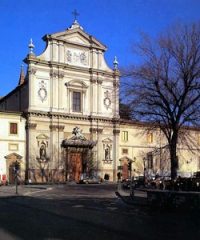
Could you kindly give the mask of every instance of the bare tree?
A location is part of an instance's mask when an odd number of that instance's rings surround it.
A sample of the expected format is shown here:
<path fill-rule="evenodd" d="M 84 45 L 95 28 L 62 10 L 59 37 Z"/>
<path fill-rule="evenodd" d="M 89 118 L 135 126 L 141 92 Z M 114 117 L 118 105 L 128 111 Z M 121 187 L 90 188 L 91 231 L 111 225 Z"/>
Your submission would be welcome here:
<path fill-rule="evenodd" d="M 126 72 L 125 76 L 130 78 L 127 85 L 126 93 L 135 118 L 141 121 L 147 121 L 153 123 L 149 126 L 157 128 L 159 127 L 164 134 L 168 142 L 171 162 L 171 178 L 175 179 L 177 175 L 177 167 L 178 163 L 177 156 L 177 145 L 181 135 L 185 133 L 184 129 L 198 124 L 200 119 L 200 43 L 200 24 L 183 25 L 179 24 L 171 28 L 164 34 L 155 40 L 143 35 L 141 43 L 137 47 L 138 52 L 142 58 L 139 65 L 131 68 Z"/>

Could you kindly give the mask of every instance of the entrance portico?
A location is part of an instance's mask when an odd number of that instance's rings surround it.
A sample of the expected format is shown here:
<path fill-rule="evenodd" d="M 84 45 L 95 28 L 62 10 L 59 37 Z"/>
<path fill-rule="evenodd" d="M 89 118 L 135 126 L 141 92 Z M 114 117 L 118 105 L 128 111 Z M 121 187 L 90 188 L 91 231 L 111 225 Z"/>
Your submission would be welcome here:
<path fill-rule="evenodd" d="M 72 138 L 63 140 L 62 144 L 61 146 L 66 149 L 66 180 L 68 181 L 72 181 L 79 182 L 83 176 L 90 176 L 94 174 L 95 169 L 95 165 L 94 165 L 92 148 L 96 145 L 97 141 L 91 141 L 86 139 L 81 132 L 81 130 L 77 127 L 75 127 L 72 132 L 74 135 Z"/>

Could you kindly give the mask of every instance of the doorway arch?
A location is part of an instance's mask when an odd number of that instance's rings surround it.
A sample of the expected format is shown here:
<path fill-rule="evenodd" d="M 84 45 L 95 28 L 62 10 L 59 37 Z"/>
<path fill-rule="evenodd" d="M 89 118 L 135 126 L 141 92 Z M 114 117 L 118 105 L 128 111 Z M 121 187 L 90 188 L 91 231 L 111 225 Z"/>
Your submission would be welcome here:
<path fill-rule="evenodd" d="M 5 156 L 6 161 L 7 159 L 6 164 L 6 171 L 7 179 L 9 183 L 14 184 L 15 182 L 15 177 L 14 168 L 16 161 L 21 164 L 22 158 L 22 156 L 16 153 L 12 153 Z M 20 172 L 20 168 L 19 171 L 19 176 L 21 175 Z"/>

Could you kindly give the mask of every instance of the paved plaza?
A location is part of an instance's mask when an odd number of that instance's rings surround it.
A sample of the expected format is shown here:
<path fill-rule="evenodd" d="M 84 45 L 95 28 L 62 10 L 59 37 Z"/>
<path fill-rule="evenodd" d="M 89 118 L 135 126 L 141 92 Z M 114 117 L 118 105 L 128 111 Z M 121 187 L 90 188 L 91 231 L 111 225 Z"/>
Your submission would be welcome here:
<path fill-rule="evenodd" d="M 163 211 L 148 209 L 146 206 L 131 204 L 128 192 L 121 190 L 116 194 L 117 188 L 116 184 L 99 184 L 89 185 L 67 184 L 65 185 L 45 185 L 19 186 L 18 191 L 18 195 L 15 194 L 15 186 L 4 186 L 0 187 L 0 239 L 8 240 L 23 239 L 33 239 L 37 240 L 56 239 L 83 239 L 113 239 L 117 240 L 134 239 L 138 240 L 143 239 L 153 240 L 160 239 L 168 240 L 175 239 L 199 239 L 200 233 L 200 222 L 198 212 L 181 212 Z"/>

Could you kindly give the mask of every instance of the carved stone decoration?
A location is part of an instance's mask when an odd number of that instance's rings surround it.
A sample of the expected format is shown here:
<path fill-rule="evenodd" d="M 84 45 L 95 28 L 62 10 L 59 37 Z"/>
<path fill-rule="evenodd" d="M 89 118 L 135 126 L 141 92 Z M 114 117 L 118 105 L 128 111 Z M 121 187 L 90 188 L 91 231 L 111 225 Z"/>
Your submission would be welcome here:
<path fill-rule="evenodd" d="M 72 50 L 70 49 L 69 51 L 69 48 L 66 52 L 66 62 L 71 64 L 80 65 L 87 65 L 88 63 L 88 61 L 87 52 L 73 49 Z"/>
<path fill-rule="evenodd" d="M 98 79 L 97 82 L 97 83 L 101 85 L 103 82 L 103 80 L 102 79 Z"/>
<path fill-rule="evenodd" d="M 85 52 L 81 52 L 83 53 L 80 53 L 80 62 L 85 65 L 86 63 L 87 65 L 87 60 Z"/>
<path fill-rule="evenodd" d="M 58 78 L 58 73 L 55 71 L 51 69 L 50 73 L 50 77 L 56 78 L 57 76 Z"/>
<path fill-rule="evenodd" d="M 101 134 L 103 131 L 103 129 L 97 128 L 97 132 Z"/>
<path fill-rule="evenodd" d="M 113 134 L 115 135 L 119 135 L 120 131 L 119 129 L 113 129 Z"/>
<path fill-rule="evenodd" d="M 90 128 L 90 132 L 93 133 L 100 133 L 100 135 L 103 131 L 103 129 L 97 128 Z"/>
<path fill-rule="evenodd" d="M 29 129 L 35 129 L 37 125 L 38 124 L 32 123 L 26 123 L 26 127 L 24 128 Z"/>
<path fill-rule="evenodd" d="M 63 131 L 65 127 L 64 125 L 60 125 L 56 128 L 58 128 L 58 131 Z"/>
<path fill-rule="evenodd" d="M 73 134 L 75 135 L 74 138 L 82 140 L 86 139 L 85 138 L 82 133 L 82 129 L 81 131 L 80 128 L 76 126 L 73 130 L 72 133 Z"/>
<path fill-rule="evenodd" d="M 95 84 L 97 81 L 97 80 L 91 77 L 90 80 L 91 83 Z"/>
<path fill-rule="evenodd" d="M 65 127 L 64 125 L 49 125 L 50 130 L 54 131 L 58 130 L 59 131 L 63 131 Z"/>
<path fill-rule="evenodd" d="M 60 78 L 64 78 L 64 72 L 59 72 L 58 77 Z"/>
<path fill-rule="evenodd" d="M 89 129 L 91 133 L 96 133 L 97 132 L 97 128 L 91 128 Z"/>
<path fill-rule="evenodd" d="M 38 95 L 41 101 L 44 102 L 47 98 L 47 93 L 46 84 L 42 79 L 39 84 L 39 86 Z"/>
<path fill-rule="evenodd" d="M 105 92 L 104 93 L 104 100 L 103 101 L 104 105 L 108 111 L 109 106 L 110 108 L 111 103 L 110 94 L 108 90 Z"/>
<path fill-rule="evenodd" d="M 35 75 L 36 73 L 36 69 L 35 68 L 31 68 L 28 70 L 29 74 Z"/>
<path fill-rule="evenodd" d="M 60 145 L 65 148 L 70 147 L 75 147 L 77 152 L 77 148 L 81 148 L 82 149 L 86 148 L 91 149 L 97 144 L 97 141 L 87 140 L 85 136 L 83 134 L 81 129 L 80 131 L 80 128 L 76 126 L 73 130 L 72 132 L 73 136 L 71 138 L 63 140 L 62 144 Z"/>
<path fill-rule="evenodd" d="M 70 62 L 71 64 L 72 60 L 72 54 L 70 50 L 67 50 L 66 54 L 66 58 L 67 62 Z"/>

